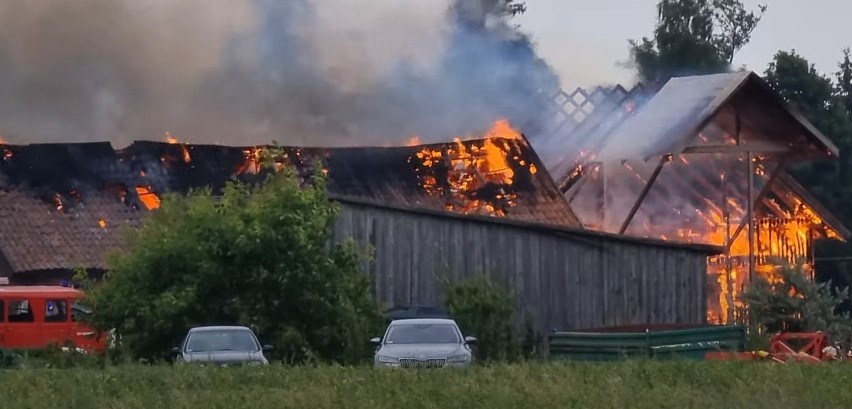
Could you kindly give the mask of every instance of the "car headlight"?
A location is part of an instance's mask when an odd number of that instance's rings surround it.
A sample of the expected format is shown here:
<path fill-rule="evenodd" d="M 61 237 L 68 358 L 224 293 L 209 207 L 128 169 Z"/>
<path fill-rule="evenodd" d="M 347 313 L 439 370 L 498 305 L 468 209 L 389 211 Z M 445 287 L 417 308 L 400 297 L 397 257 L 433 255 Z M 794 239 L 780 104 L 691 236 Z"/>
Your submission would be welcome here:
<path fill-rule="evenodd" d="M 381 363 L 398 364 L 399 362 L 398 358 L 389 357 L 387 356 L 382 356 L 380 355 L 376 357 L 377 361 Z"/>
<path fill-rule="evenodd" d="M 448 360 L 449 363 L 466 363 L 470 361 L 471 359 L 470 355 L 466 354 L 462 354 L 464 355 L 460 355 L 449 357 Z"/>

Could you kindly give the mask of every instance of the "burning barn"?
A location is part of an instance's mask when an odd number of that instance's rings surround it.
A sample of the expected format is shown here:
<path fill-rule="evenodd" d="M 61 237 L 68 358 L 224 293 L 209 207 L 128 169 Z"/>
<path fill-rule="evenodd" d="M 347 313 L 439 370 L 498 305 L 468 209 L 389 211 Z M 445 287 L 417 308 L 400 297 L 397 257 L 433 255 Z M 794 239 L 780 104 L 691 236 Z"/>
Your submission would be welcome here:
<path fill-rule="evenodd" d="M 329 197 L 343 205 L 333 240 L 353 239 L 374 249 L 374 258 L 363 267 L 376 277 L 375 297 L 391 305 L 426 305 L 440 303 L 441 290 L 435 274 L 442 273 L 457 279 L 483 273 L 516 291 L 522 312 L 542 330 L 645 324 L 702 324 L 705 318 L 706 258 L 722 251 L 716 246 L 668 242 L 655 238 L 628 238 L 611 233 L 586 231 L 538 157 L 530 148 L 525 138 L 501 122 L 485 137 L 443 144 L 388 147 L 319 149 L 286 147 L 282 158 L 304 171 L 321 158 L 328 180 Z M 172 138 L 168 143 L 138 142 L 116 151 L 108 143 L 0 145 L 0 274 L 19 284 L 42 284 L 67 279 L 76 267 L 99 273 L 108 268 L 103 257 L 111 250 L 122 250 L 121 229 L 134 227 L 159 205 L 159 195 L 207 185 L 218 191 L 230 177 L 252 178 L 263 171 L 258 148 L 182 144 Z"/>
<path fill-rule="evenodd" d="M 804 161 L 829 160 L 838 157 L 838 150 L 822 133 L 785 103 L 759 76 L 748 71 L 726 74 L 673 78 L 657 90 L 640 85 L 629 91 L 621 86 L 558 95 L 553 125 L 546 137 L 531 141 L 558 184 L 560 190 L 586 229 L 624 235 L 656 238 L 674 242 L 703 243 L 724 247 L 725 253 L 708 259 L 708 320 L 723 324 L 737 319 L 741 311 L 738 293 L 754 274 L 771 275 L 770 259 L 778 257 L 793 261 L 803 258 L 812 266 L 815 239 L 846 239 L 850 232 L 785 171 L 785 166 Z"/>

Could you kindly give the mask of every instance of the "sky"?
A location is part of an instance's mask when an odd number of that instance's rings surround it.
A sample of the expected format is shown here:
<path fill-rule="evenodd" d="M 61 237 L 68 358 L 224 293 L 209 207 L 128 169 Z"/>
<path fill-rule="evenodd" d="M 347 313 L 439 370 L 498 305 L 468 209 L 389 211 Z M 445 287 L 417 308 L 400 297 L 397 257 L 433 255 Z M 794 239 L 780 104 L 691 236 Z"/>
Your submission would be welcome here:
<path fill-rule="evenodd" d="M 629 85 L 635 82 L 632 73 L 618 64 L 629 59 L 628 40 L 651 35 L 656 21 L 656 0 L 527 0 L 528 12 L 516 20 L 523 30 L 531 35 L 539 52 L 559 74 L 565 88 L 618 83 Z M 768 4 L 768 10 L 752 36 L 751 42 L 736 55 L 734 63 L 762 74 L 777 51 L 794 49 L 812 63 L 823 73 L 834 73 L 843 48 L 852 45 L 852 25 L 848 22 L 852 11 L 852 0 L 743 0 L 746 6 L 753 9 L 759 4 Z"/>

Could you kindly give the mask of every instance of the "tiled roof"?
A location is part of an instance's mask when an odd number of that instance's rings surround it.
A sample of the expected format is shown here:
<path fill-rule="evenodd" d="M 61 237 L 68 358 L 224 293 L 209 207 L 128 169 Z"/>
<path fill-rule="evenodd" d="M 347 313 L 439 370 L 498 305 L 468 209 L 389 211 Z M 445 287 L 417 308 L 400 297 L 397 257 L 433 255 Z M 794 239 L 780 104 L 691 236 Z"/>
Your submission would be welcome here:
<path fill-rule="evenodd" d="M 148 212 L 135 192 L 137 186 L 149 187 L 158 194 L 201 187 L 221 188 L 246 161 L 245 148 L 202 145 L 187 146 L 154 142 L 138 142 L 117 152 L 108 144 L 40 144 L 0 147 L 10 152 L 0 157 L 0 250 L 14 272 L 82 267 L 105 268 L 105 256 L 111 250 L 122 248 L 121 226 L 136 227 Z M 448 196 L 430 194 L 422 188 L 424 170 L 417 160 L 417 152 L 423 149 L 442 149 L 452 144 L 423 147 L 368 148 L 284 148 L 290 158 L 301 158 L 301 166 L 318 157 L 326 158 L 329 175 L 328 191 L 332 198 L 365 200 L 380 205 L 447 212 Z M 514 182 L 510 187 L 515 205 L 505 207 L 505 218 L 521 222 L 531 222 L 578 229 L 579 223 L 542 164 L 524 140 L 510 140 L 508 161 L 514 172 Z M 440 163 L 429 169 L 429 175 L 446 180 L 449 163 Z M 473 195 L 480 199 L 495 196 L 495 186 L 487 185 Z M 464 145 L 470 147 L 482 141 L 465 141 Z M 60 210 L 54 196 L 58 194 L 63 205 Z M 184 158 L 184 147 L 190 157 L 188 162 Z M 530 164 L 541 171 L 530 171 Z"/>
<path fill-rule="evenodd" d="M 84 202 L 79 204 L 66 203 L 62 211 L 57 210 L 57 205 L 21 191 L 0 189 L 0 251 L 14 272 L 37 270 L 70 269 L 78 267 L 106 269 L 105 257 L 110 250 L 121 250 L 122 226 L 136 226 L 144 214 L 121 203 L 117 198 L 102 194 L 96 194 L 85 197 Z"/>

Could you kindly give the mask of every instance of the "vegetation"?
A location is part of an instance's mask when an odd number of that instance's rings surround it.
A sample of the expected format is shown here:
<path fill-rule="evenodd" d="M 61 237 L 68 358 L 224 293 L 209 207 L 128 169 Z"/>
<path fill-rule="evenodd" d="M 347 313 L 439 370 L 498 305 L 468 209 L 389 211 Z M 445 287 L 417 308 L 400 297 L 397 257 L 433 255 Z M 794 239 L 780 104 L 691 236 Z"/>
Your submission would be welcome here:
<path fill-rule="evenodd" d="M 662 0 L 657 4 L 658 20 L 652 38 L 645 37 L 640 41 L 630 40 L 632 60 L 642 80 L 649 83 L 663 83 L 672 76 L 716 73 L 728 70 L 736 53 L 750 41 L 751 35 L 766 10 L 766 6 L 758 6 L 758 12 L 747 11 L 740 0 Z"/>
<path fill-rule="evenodd" d="M 337 214 L 337 207 L 327 199 L 323 177 L 312 177 L 309 183 L 303 183 L 293 170 L 287 169 L 257 185 L 230 182 L 221 196 L 214 196 L 210 190 L 195 191 L 186 196 L 169 195 L 164 197 L 160 209 L 152 214 L 138 231 L 129 232 L 130 252 L 112 256 L 111 270 L 103 283 L 92 289 L 90 300 L 95 306 L 94 324 L 102 329 L 116 328 L 123 348 L 135 359 L 165 359 L 191 326 L 215 324 L 240 324 L 254 328 L 263 342 L 275 345 L 274 357 L 291 363 L 317 359 L 351 364 L 369 355 L 369 345 L 365 342 L 381 323 L 380 307 L 371 298 L 370 281 L 358 268 L 361 255 L 352 244 L 329 247 L 327 243 Z"/>
<path fill-rule="evenodd" d="M 776 270 L 776 279 L 772 281 L 759 275 L 743 296 L 750 306 L 752 317 L 763 333 L 794 332 L 825 332 L 831 340 L 845 344 L 852 339 L 852 320 L 848 313 L 842 314 L 836 313 L 838 307 L 849 298 L 848 288 L 833 291 L 830 282 L 817 283 L 806 274 L 803 264 L 799 263 L 794 265 L 783 263 Z"/>
<path fill-rule="evenodd" d="M 456 321 L 462 331 L 466 335 L 473 335 L 480 341 L 475 350 L 478 359 L 485 362 L 513 360 L 521 358 L 522 351 L 515 311 L 517 304 L 514 296 L 495 284 L 486 277 L 483 276 L 455 283 L 444 280 L 446 296 L 445 303 L 450 314 Z"/>
<path fill-rule="evenodd" d="M 530 364 L 477 367 L 465 370 L 413 371 L 379 370 L 363 367 L 302 367 L 290 368 L 281 366 L 236 368 L 166 367 L 110 367 L 104 370 L 79 369 L 63 371 L 60 377 L 52 370 L 25 370 L 0 372 L 0 396 L 4 409 L 55 407 L 74 409 L 107 407 L 116 409 L 193 408 L 332 408 L 520 408 L 687 408 L 844 408 L 852 405 L 852 391 L 846 385 L 848 364 L 796 365 L 684 362 L 629 362 L 617 364 Z"/>

